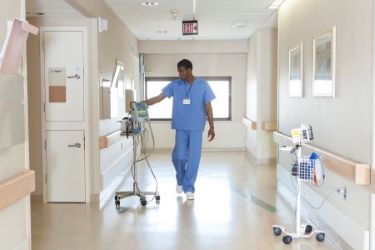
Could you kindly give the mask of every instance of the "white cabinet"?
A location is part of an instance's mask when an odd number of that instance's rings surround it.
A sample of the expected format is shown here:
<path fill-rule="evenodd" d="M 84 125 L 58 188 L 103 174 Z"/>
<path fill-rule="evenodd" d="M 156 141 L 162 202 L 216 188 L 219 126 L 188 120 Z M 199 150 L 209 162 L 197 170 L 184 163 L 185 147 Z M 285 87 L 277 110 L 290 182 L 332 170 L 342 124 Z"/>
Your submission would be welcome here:
<path fill-rule="evenodd" d="M 85 202 L 85 164 L 84 157 L 85 159 L 84 131 L 47 131 L 47 149 L 46 153 L 47 157 L 47 202 Z"/>

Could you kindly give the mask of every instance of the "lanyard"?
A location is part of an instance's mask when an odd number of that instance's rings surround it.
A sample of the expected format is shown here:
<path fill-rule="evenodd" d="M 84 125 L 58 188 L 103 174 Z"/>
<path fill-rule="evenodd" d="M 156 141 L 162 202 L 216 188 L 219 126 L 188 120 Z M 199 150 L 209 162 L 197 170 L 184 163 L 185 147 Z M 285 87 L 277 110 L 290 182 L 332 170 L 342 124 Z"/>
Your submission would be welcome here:
<path fill-rule="evenodd" d="M 186 96 L 184 97 L 188 97 L 190 93 L 192 86 L 193 86 L 193 82 L 192 84 L 192 85 L 191 85 L 185 81 L 185 84 L 188 85 L 189 85 L 189 87 L 187 91 L 186 92 Z M 185 85 L 185 89 L 186 91 L 186 87 Z"/>

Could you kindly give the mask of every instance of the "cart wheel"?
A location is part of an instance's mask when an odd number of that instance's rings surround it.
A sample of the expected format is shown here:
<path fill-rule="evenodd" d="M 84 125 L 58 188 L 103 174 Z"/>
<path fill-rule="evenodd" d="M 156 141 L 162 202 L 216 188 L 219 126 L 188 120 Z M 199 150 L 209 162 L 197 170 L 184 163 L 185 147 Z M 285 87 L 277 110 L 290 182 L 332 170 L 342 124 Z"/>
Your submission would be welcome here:
<path fill-rule="evenodd" d="M 120 200 L 115 200 L 115 203 L 117 210 L 120 206 Z"/>
<path fill-rule="evenodd" d="M 160 201 L 160 195 L 158 195 L 155 197 L 156 201 Z"/>
<path fill-rule="evenodd" d="M 316 240 L 320 242 L 323 242 L 325 238 L 325 233 L 318 233 L 316 236 Z"/>
<path fill-rule="evenodd" d="M 280 236 L 282 231 L 281 232 L 281 228 L 279 227 L 273 227 L 273 234 L 276 236 Z"/>
<path fill-rule="evenodd" d="M 311 233 L 313 228 L 312 227 L 311 225 L 306 225 L 305 229 L 305 233 L 307 234 Z"/>
<path fill-rule="evenodd" d="M 292 241 L 292 237 L 289 235 L 287 235 L 283 237 L 282 240 L 284 244 L 290 244 Z"/>
<path fill-rule="evenodd" d="M 143 197 L 141 197 L 140 200 L 142 206 L 146 206 L 147 204 L 147 202 L 145 198 Z"/>

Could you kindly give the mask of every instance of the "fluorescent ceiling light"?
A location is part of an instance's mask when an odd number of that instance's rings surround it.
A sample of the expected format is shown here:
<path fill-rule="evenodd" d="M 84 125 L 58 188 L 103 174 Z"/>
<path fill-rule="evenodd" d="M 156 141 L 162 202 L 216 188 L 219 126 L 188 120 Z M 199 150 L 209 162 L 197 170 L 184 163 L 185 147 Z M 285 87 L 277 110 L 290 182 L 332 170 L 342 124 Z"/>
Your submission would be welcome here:
<path fill-rule="evenodd" d="M 149 1 L 145 1 L 141 3 L 143 4 L 142 5 L 149 7 L 152 7 L 157 6 L 160 4 L 157 2 Z"/>
<path fill-rule="evenodd" d="M 275 0 L 269 7 L 269 9 L 279 9 L 279 8 L 284 1 L 285 0 Z"/>

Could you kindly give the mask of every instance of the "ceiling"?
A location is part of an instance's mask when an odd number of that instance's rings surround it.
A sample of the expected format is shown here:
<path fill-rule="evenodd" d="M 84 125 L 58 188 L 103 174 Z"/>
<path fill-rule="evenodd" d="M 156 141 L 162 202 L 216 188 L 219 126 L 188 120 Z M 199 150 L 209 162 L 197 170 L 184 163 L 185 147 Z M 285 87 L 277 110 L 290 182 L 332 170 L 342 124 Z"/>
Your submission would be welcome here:
<path fill-rule="evenodd" d="M 43 13 L 44 18 L 45 17 L 55 17 L 59 16 L 64 17 L 75 17 L 82 16 L 80 13 L 67 3 L 65 1 L 61 0 L 26 0 L 27 17 L 31 17 L 36 15 L 34 14 L 38 12 Z"/>
<path fill-rule="evenodd" d="M 146 7 L 141 4 L 143 0 L 105 0 L 107 3 L 129 28 L 136 37 L 141 40 L 189 40 L 193 39 L 200 40 L 219 40 L 242 39 L 247 39 L 260 27 L 264 25 L 275 26 L 274 10 L 269 10 L 268 7 L 275 0 L 196 0 L 196 10 L 195 19 L 197 19 L 199 24 L 199 35 L 195 36 L 182 36 L 182 20 L 190 20 L 194 19 L 193 0 L 156 0 L 160 5 L 152 7 Z M 234 21 L 246 21 L 246 27 L 236 28 L 231 27 Z M 178 10 L 175 20 L 169 10 Z"/>

